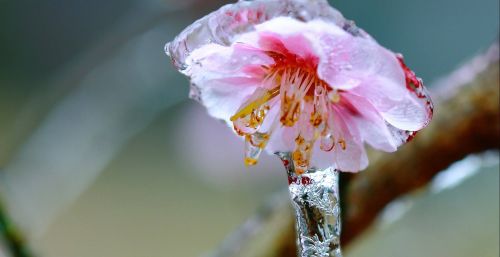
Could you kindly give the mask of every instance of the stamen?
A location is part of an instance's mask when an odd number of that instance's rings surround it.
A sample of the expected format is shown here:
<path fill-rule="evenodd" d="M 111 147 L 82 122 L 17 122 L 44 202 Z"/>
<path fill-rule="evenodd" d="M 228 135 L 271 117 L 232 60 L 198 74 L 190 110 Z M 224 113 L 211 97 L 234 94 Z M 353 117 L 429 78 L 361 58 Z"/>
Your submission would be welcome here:
<path fill-rule="evenodd" d="M 338 142 L 341 147 L 342 150 L 346 150 L 346 143 L 344 139 L 343 138 L 338 141 Z"/>
<path fill-rule="evenodd" d="M 264 104 L 278 95 L 280 91 L 280 87 L 276 87 L 272 89 L 265 92 L 259 97 L 249 103 L 239 110 L 236 114 L 231 117 L 230 116 L 230 121 L 235 121 L 238 119 L 244 118 L 255 111 L 259 107 Z"/>
<path fill-rule="evenodd" d="M 235 131 L 240 135 L 245 137 L 245 162 L 247 166 L 257 164 L 258 158 L 276 127 L 280 125 L 290 127 L 295 126 L 299 120 L 304 123 L 299 124 L 299 135 L 295 140 L 295 148 L 292 155 L 296 173 L 300 175 L 309 169 L 313 146 L 316 140 L 320 139 L 320 150 L 328 152 L 334 150 L 337 142 L 344 151 L 346 147 L 345 140 L 341 139 L 337 141 L 333 135 L 330 104 L 340 102 L 340 95 L 337 90 L 329 88 L 327 84 L 318 78 L 314 71 L 287 65 L 279 67 L 267 67 L 269 73 L 264 79 L 262 87 L 256 90 L 249 99 L 230 119 L 233 123 Z M 272 105 L 278 104 L 280 112 L 274 119 L 267 132 L 259 132 L 259 131 Z M 270 101 L 280 94 L 280 101 Z"/>
<path fill-rule="evenodd" d="M 263 150 L 266 146 L 271 136 L 277 127 L 279 123 L 277 116 L 276 116 L 269 127 L 267 132 L 257 132 L 250 134 L 244 134 L 245 138 L 245 165 L 248 166 L 256 165 L 259 157 Z"/>
<path fill-rule="evenodd" d="M 280 120 L 284 126 L 293 127 L 299 119 L 301 111 L 301 106 L 305 96 L 309 89 L 312 85 L 314 81 L 313 76 L 307 73 L 297 70 L 294 75 L 290 78 L 286 77 L 287 72 L 286 69 L 282 78 L 282 85 L 284 80 L 289 82 L 287 87 L 282 87 L 283 92 L 282 103 L 282 115 Z M 288 92 L 290 92 L 290 96 L 289 97 Z"/>
<path fill-rule="evenodd" d="M 295 139 L 296 147 L 292 154 L 292 158 L 294 163 L 295 168 L 295 172 L 299 175 L 300 175 L 306 172 L 309 168 L 311 155 L 314 142 L 312 141 L 307 141 L 300 135 Z"/>
<path fill-rule="evenodd" d="M 284 126 L 293 127 L 298 120 L 300 115 L 300 103 L 295 96 L 295 95 L 290 96 L 290 97 L 285 94 L 284 99 L 282 103 L 282 115 L 280 120 L 281 122 Z"/>
<path fill-rule="evenodd" d="M 315 93 L 314 97 L 313 106 L 314 109 L 312 113 L 311 112 L 311 117 L 310 121 L 313 126 L 321 131 L 320 125 L 323 125 L 322 127 L 324 127 L 324 122 L 326 120 L 327 114 L 327 109 L 325 99 L 325 94 L 326 88 L 325 90 L 323 86 L 316 86 L 315 89 Z"/>

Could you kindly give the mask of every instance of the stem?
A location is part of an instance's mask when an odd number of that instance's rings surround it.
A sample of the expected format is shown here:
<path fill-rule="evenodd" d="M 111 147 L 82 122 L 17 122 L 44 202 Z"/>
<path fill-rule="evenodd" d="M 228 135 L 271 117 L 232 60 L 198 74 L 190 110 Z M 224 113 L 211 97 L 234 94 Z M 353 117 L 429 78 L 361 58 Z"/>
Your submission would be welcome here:
<path fill-rule="evenodd" d="M 289 186 L 289 192 L 294 210 L 297 235 L 298 256 L 303 257 L 342 257 L 340 246 L 340 235 L 341 227 L 340 210 L 338 188 L 338 171 L 332 168 L 328 168 L 323 170 L 315 169 L 310 169 L 305 173 L 301 175 L 297 175 L 293 166 L 293 162 L 289 153 L 278 153 L 284 164 L 287 171 Z"/>

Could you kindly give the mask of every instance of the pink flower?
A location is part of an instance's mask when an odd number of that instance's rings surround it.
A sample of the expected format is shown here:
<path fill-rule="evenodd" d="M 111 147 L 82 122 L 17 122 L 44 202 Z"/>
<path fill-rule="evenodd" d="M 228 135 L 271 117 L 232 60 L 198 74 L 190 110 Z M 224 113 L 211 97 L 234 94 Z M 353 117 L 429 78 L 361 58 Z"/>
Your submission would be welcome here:
<path fill-rule="evenodd" d="M 383 151 L 392 152 L 413 137 L 417 131 L 426 126 L 432 117 L 432 104 L 420 79 L 404 64 L 402 57 L 381 46 L 365 32 L 355 27 L 323 0 L 309 1 L 292 0 L 284 1 L 241 1 L 233 5 L 228 5 L 198 21 L 187 29 L 166 47 L 180 71 L 190 77 L 192 85 L 191 96 L 206 106 L 210 115 L 227 122 L 237 134 L 245 138 L 245 164 L 255 164 L 263 148 L 269 153 L 291 152 L 297 173 L 302 173 L 311 167 L 321 168 L 334 167 L 340 170 L 354 172 L 364 169 L 368 164 L 364 143 Z"/>

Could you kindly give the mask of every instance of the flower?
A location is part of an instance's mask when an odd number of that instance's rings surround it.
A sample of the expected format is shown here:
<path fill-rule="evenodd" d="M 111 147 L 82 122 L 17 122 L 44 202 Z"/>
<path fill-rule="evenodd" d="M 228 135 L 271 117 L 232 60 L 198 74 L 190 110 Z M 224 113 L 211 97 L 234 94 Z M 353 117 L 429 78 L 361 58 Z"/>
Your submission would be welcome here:
<path fill-rule="evenodd" d="M 433 109 L 431 101 L 421 81 L 404 63 L 402 57 L 381 46 L 365 32 L 357 28 L 324 0 L 256 0 L 227 5 L 191 25 L 165 48 L 176 66 L 191 79 L 191 97 L 199 100 L 213 117 L 226 121 L 237 134 L 245 138 L 245 164 L 254 165 L 263 149 L 270 153 L 291 152 L 296 172 L 300 174 L 312 167 L 319 168 L 335 167 L 340 170 L 354 172 L 364 169 L 368 164 L 364 143 L 382 151 L 393 152 L 402 144 L 408 141 L 431 120 Z"/>

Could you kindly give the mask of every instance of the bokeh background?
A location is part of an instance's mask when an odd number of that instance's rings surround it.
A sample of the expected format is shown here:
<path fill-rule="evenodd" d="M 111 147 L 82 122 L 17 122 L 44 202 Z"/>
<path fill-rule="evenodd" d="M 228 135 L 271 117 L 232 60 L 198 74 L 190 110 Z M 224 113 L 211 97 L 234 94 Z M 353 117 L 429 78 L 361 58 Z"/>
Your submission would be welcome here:
<path fill-rule="evenodd" d="M 286 190 L 284 172 L 277 159 L 265 156 L 258 167 L 244 168 L 242 160 L 243 145 L 223 124 L 208 117 L 198 104 L 187 99 L 188 81 L 174 70 L 162 47 L 186 26 L 198 18 L 228 1 L 204 0 L 85 0 L 28 0 L 16 1 L 0 0 L 0 195 L 14 220 L 24 232 L 30 247 L 40 257 L 107 257 L 202 256 L 217 247 L 225 237 L 254 212 L 263 201 L 275 193 Z M 407 256 L 494 257 L 499 256 L 499 189 L 498 152 L 467 157 L 436 178 L 428 188 L 391 204 L 381 216 L 377 225 L 346 250 L 346 257 L 378 256 L 391 257 Z M 336 0 L 330 2 L 387 47 L 405 55 L 408 63 L 429 85 L 487 47 L 499 37 L 499 0 L 399 0 L 357 1 Z"/>

